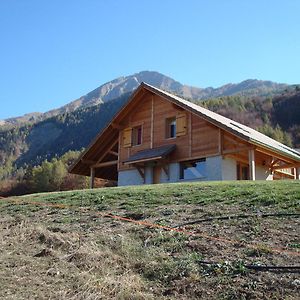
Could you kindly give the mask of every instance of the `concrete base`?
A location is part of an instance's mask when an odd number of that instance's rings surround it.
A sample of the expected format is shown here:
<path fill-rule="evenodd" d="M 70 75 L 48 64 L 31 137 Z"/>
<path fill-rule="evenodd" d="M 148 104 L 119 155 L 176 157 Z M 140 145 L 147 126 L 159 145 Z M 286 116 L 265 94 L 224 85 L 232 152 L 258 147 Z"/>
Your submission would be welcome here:
<path fill-rule="evenodd" d="M 160 182 L 163 183 L 172 183 L 177 182 L 179 181 L 180 173 L 180 167 L 179 163 L 172 163 L 170 164 L 169 165 L 169 180 L 167 176 L 167 175 L 163 170 L 161 171 Z"/>
<path fill-rule="evenodd" d="M 206 158 L 206 174 L 205 178 L 202 179 L 204 180 L 213 181 L 217 181 L 222 180 L 222 157 L 220 156 L 213 156 L 215 157 L 210 157 Z"/>
<path fill-rule="evenodd" d="M 206 165 L 204 177 L 198 178 L 191 180 L 186 180 L 180 179 L 180 163 L 171 163 L 169 166 L 169 178 L 163 169 L 161 170 L 160 179 L 160 183 L 168 183 L 190 181 L 210 181 L 233 180 L 237 180 L 237 163 L 234 159 L 228 158 L 222 158 L 222 156 L 215 156 L 206 158 Z M 144 181 L 136 169 L 127 170 L 119 172 L 118 181 L 118 186 L 149 184 L 153 184 L 153 167 L 150 163 L 145 169 L 145 183 Z M 260 166 L 256 166 L 255 171 L 255 176 L 256 180 L 273 180 L 273 176 L 270 172 L 267 167 Z"/>
<path fill-rule="evenodd" d="M 222 180 L 237 180 L 237 161 L 231 158 L 225 158 L 223 159 L 222 160 Z"/>
<path fill-rule="evenodd" d="M 135 169 L 130 169 L 132 170 L 128 170 L 120 171 L 118 174 L 118 186 L 139 185 L 144 184 L 143 178 L 140 176 L 139 172 Z"/>

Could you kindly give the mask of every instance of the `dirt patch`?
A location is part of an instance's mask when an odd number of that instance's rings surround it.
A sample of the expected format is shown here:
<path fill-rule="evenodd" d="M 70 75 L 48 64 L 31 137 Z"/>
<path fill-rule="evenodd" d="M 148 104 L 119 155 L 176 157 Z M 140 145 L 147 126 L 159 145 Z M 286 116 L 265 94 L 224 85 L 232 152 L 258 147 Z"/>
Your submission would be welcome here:
<path fill-rule="evenodd" d="M 33 257 L 43 257 L 50 256 L 54 256 L 53 253 L 54 252 L 49 249 L 45 248 L 43 249 L 39 252 L 34 255 Z"/>

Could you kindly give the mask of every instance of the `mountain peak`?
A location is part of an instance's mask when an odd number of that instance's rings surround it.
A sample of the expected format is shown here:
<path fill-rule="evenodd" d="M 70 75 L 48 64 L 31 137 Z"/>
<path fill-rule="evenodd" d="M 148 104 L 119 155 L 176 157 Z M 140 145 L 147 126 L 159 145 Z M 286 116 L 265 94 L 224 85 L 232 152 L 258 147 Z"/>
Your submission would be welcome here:
<path fill-rule="evenodd" d="M 288 86 L 284 84 L 280 84 L 269 81 L 265 81 L 254 79 L 248 79 L 236 84 L 230 83 L 217 88 L 210 87 L 206 88 L 201 88 L 184 85 L 168 76 L 167 76 L 156 71 L 145 70 L 131 75 L 119 77 L 100 86 L 83 96 L 67 104 L 60 108 L 49 111 L 42 115 L 26 116 L 4 120 L 10 123 L 17 124 L 23 121 L 23 123 L 29 119 L 33 121 L 43 119 L 60 114 L 73 111 L 81 107 L 88 107 L 112 100 L 118 98 L 123 95 L 134 91 L 139 86 L 141 82 L 144 82 L 161 89 L 172 92 L 184 98 L 195 100 L 201 99 L 202 100 L 215 97 L 226 96 L 237 94 L 241 94 L 249 96 L 253 95 L 258 96 L 265 96 L 282 90 Z"/>

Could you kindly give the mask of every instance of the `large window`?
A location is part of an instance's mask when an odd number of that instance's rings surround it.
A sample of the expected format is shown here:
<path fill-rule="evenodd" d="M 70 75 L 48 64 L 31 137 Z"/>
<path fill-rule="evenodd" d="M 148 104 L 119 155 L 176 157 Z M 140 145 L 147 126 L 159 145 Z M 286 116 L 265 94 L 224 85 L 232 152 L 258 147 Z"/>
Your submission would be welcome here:
<path fill-rule="evenodd" d="M 182 162 L 180 165 L 180 179 L 190 180 L 195 179 L 200 179 L 205 177 L 206 175 L 206 159 L 204 158 L 196 161 L 194 161 Z"/>
<path fill-rule="evenodd" d="M 176 117 L 174 117 L 166 119 L 166 138 L 175 138 L 176 136 Z"/>
<path fill-rule="evenodd" d="M 137 126 L 132 128 L 132 146 L 134 146 L 141 145 L 142 141 L 142 126 Z"/>

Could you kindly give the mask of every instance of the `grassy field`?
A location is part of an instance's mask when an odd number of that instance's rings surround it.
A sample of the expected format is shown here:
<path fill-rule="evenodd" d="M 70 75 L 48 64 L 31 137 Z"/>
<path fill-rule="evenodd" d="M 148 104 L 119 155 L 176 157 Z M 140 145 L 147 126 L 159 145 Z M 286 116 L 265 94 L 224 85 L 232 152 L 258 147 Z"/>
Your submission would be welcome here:
<path fill-rule="evenodd" d="M 247 265 L 266 266 L 300 266 L 299 216 L 279 216 L 261 217 L 265 214 L 280 213 L 300 213 L 300 183 L 295 181 L 274 182 L 235 182 L 189 183 L 101 189 L 39 194 L 0 199 L 0 299 L 299 299 L 300 283 L 300 274 L 291 270 L 261 271 L 248 269 Z M 170 230 L 173 226 L 199 219 L 208 219 L 200 223 L 180 227 L 182 232 Z M 227 220 L 209 219 L 229 215 L 251 215 L 247 218 L 231 218 Z M 137 223 L 108 217 L 112 215 L 133 220 Z"/>

